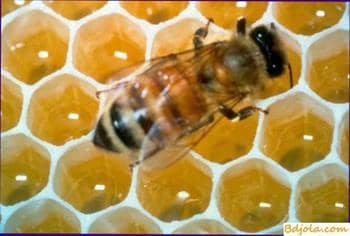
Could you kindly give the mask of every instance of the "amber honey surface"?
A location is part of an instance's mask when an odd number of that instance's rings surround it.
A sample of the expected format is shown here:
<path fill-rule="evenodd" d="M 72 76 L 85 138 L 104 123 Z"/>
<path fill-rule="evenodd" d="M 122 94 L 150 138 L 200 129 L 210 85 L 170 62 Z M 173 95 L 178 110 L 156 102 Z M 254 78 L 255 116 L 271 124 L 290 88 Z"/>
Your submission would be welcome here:
<path fill-rule="evenodd" d="M 348 175 L 344 170 L 348 167 L 337 159 L 348 163 L 348 59 L 346 55 L 348 48 L 348 6 L 343 3 L 201 2 L 166 2 L 50 1 L 2 0 L 2 26 L 1 130 L 1 197 L 0 216 L 2 229 L 7 232 L 65 232 L 128 233 L 215 233 L 256 232 L 281 233 L 282 223 L 297 217 L 297 221 L 346 221 L 348 209 Z M 97 117 L 103 109 L 95 95 L 117 70 L 149 57 L 161 56 L 193 48 L 193 33 L 206 24 L 209 17 L 214 19 L 205 43 L 229 39 L 239 16 L 246 16 L 249 27 L 258 21 L 266 25 L 275 24 L 292 68 L 294 88 L 290 89 L 288 69 L 281 77 L 266 81 L 265 88 L 258 96 L 258 105 L 269 109 L 269 115 L 257 114 L 239 123 L 233 123 L 224 118 L 193 150 L 201 154 L 194 159 L 189 156 L 166 168 L 150 171 L 140 167 L 131 175 L 126 157 L 108 153 L 94 147 L 90 141 Z M 272 158 L 266 162 L 245 155 L 253 150 L 263 158 Z M 285 180 L 296 177 L 298 182 L 296 189 Z M 337 111 L 343 116 L 341 124 L 336 123 Z M 337 163 L 335 168 L 330 168 L 326 162 Z M 90 225 L 79 226 L 87 218 Z M 290 200 L 291 190 L 298 194 Z M 306 35 L 306 39 L 297 37 L 296 34 Z M 83 219 L 79 211 L 87 215 Z M 53 190 L 55 194 L 45 196 Z M 54 172 L 49 179 L 50 169 Z"/>
<path fill-rule="evenodd" d="M 42 190 L 46 185 L 48 181 L 50 162 L 50 155 L 46 149 L 32 140 L 28 137 L 22 134 L 17 134 L 2 138 L 1 143 L 1 203 L 5 205 L 12 205 L 21 201 L 27 200 Z"/>
<path fill-rule="evenodd" d="M 73 205 L 76 209 L 84 213 L 92 213 L 103 209 L 111 205 L 117 204 L 125 198 L 128 193 L 131 179 L 130 172 L 126 158 L 97 149 L 91 142 L 86 142 L 73 147 L 67 151 L 61 158 L 56 169 L 54 183 L 54 191 L 66 201 Z"/>
<path fill-rule="evenodd" d="M 155 170 L 149 171 L 141 170 L 138 175 L 138 181 L 137 192 L 138 198 L 145 209 L 147 209 L 153 215 L 166 222 L 185 219 L 202 212 L 207 208 L 209 202 L 211 189 L 212 187 L 210 170 L 203 164 L 195 160 L 189 156 L 186 157 L 167 168 L 160 170 Z"/>
<path fill-rule="evenodd" d="M 222 216 L 230 223 L 242 231 L 253 232 L 261 230 L 287 220 L 290 189 L 283 183 L 279 182 L 278 177 L 274 177 L 269 171 L 270 166 L 258 160 L 247 162 L 230 168 L 221 176 L 217 193 L 219 210 Z"/>
<path fill-rule="evenodd" d="M 5 131 L 10 129 L 16 126 L 19 120 L 22 108 L 22 102 L 23 98 L 22 94 L 21 89 L 19 86 L 2 76 L 1 79 L 1 131 Z"/>
<path fill-rule="evenodd" d="M 66 60 L 67 46 L 69 35 L 68 28 L 62 23 L 53 17 L 46 14 L 41 11 L 34 10 L 17 17 L 9 24 L 5 28 L 2 34 L 2 48 L 3 68 L 9 71 L 18 79 L 28 84 L 33 84 L 45 76 L 57 70 L 63 66 Z"/>

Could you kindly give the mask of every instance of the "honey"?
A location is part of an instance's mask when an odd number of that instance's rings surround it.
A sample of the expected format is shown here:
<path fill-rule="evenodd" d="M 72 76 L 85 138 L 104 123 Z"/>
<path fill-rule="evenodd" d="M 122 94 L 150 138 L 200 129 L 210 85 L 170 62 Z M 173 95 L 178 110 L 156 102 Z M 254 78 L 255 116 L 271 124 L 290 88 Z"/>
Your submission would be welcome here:
<path fill-rule="evenodd" d="M 324 158 L 329 153 L 332 140 L 332 136 L 333 128 L 328 120 L 320 114 L 314 114 L 312 111 L 312 101 L 302 100 L 302 95 L 298 95 L 293 98 L 291 97 L 285 100 L 272 105 L 269 109 L 270 114 L 265 117 L 261 147 L 263 152 L 269 157 L 273 159 L 289 171 L 296 171 Z"/>
<path fill-rule="evenodd" d="M 175 230 L 173 233 L 178 234 L 233 234 L 233 232 L 225 226 L 219 222 L 215 220 L 209 220 L 205 219 L 203 220 L 199 220 L 191 222 Z"/>
<path fill-rule="evenodd" d="M 340 156 L 343 161 L 347 164 L 349 164 L 349 115 L 347 114 L 344 118 L 342 122 L 342 125 L 340 141 Z"/>
<path fill-rule="evenodd" d="M 317 33 L 334 25 L 339 21 L 343 14 L 345 10 L 345 3 L 317 2 L 309 2 L 301 3 L 297 2 L 291 3 L 279 2 L 281 3 L 274 3 L 273 8 L 273 14 L 279 23 L 280 23 L 296 34 L 311 35 Z"/>
<path fill-rule="evenodd" d="M 349 202 L 348 195 L 348 179 L 346 182 L 347 174 L 335 166 L 333 165 L 327 165 L 303 177 L 298 185 L 297 198 L 297 215 L 301 222 L 348 222 L 349 218 L 348 213 L 349 208 L 348 203 Z M 326 173 L 329 170 L 338 173 Z"/>
<path fill-rule="evenodd" d="M 111 212 L 100 217 L 93 222 L 89 230 L 90 233 L 120 233 L 127 234 L 131 233 L 134 234 L 145 233 L 143 234 L 149 233 L 158 234 L 162 232 L 159 226 L 150 219 L 144 215 L 138 210 L 128 207 L 124 207 L 117 210 Z"/>
<path fill-rule="evenodd" d="M 100 17 L 80 27 L 75 39 L 73 53 L 74 65 L 82 72 L 92 77 L 96 80 L 102 83 L 108 82 L 113 73 L 123 68 L 143 60 L 144 58 L 146 43 L 146 38 L 141 29 L 141 28 L 130 21 L 123 16 L 117 14 L 113 14 Z"/>
<path fill-rule="evenodd" d="M 129 190 L 131 179 L 131 175 L 127 159 L 122 156 L 106 152 L 97 148 L 90 142 L 84 142 L 84 143 L 74 146 L 62 155 L 59 161 L 55 172 L 54 185 L 54 190 L 59 196 L 72 205 L 78 210 L 84 213 L 93 213 L 120 202 L 125 198 Z"/>
<path fill-rule="evenodd" d="M 284 183 L 280 182 L 281 176 L 275 176 L 269 171 L 273 168 L 261 161 L 257 160 L 251 160 L 232 167 L 226 171 L 220 178 L 217 196 L 218 208 L 223 218 L 234 226 L 243 231 L 250 232 L 256 232 L 270 227 L 286 220 L 288 215 L 288 209 L 290 193 L 290 188 Z"/>
<path fill-rule="evenodd" d="M 61 15 L 71 20 L 78 20 L 88 15 L 102 7 L 106 4 L 106 1 L 73 1 L 71 0 L 67 1 L 63 0 L 65 1 L 45 1 L 44 3 Z"/>
<path fill-rule="evenodd" d="M 2 0 L 1 3 L 1 16 L 4 16 L 9 13 L 21 7 L 30 3 L 32 1 L 30 0 Z"/>
<path fill-rule="evenodd" d="M 9 136 L 2 137 L 1 142 L 1 203 L 5 205 L 11 205 L 28 199 L 32 197 L 42 190 L 47 184 L 50 166 L 50 155 L 46 149 L 23 134 L 17 134 Z"/>
<path fill-rule="evenodd" d="M 5 26 L 2 36 L 2 48 L 3 68 L 11 73 L 16 78 L 28 84 L 33 84 L 45 76 L 57 70 L 63 66 L 66 60 L 67 46 L 69 35 L 68 29 L 65 25 L 54 18 L 38 10 L 34 10 L 26 13 L 15 18 L 12 22 Z"/>
<path fill-rule="evenodd" d="M 145 2 L 141 1 L 134 1 L 130 2 L 126 1 L 120 1 L 120 5 L 128 11 L 129 13 L 138 18 L 143 19 L 153 24 L 157 24 L 164 21 L 171 19 L 175 17 L 182 11 L 186 8 L 188 4 L 187 1 L 149 1 Z"/>
<path fill-rule="evenodd" d="M 19 209 L 10 217 L 5 226 L 5 232 L 20 233 L 80 233 L 80 222 L 74 214 L 54 200 L 47 199 L 43 200 L 36 201 Z"/>
<path fill-rule="evenodd" d="M 256 131 L 258 120 L 258 113 L 255 113 L 253 116 L 239 122 L 233 122 L 224 117 L 220 116 L 222 118 L 217 125 L 215 125 L 205 137 L 194 147 L 194 151 L 202 155 L 205 159 L 222 164 L 237 158 L 244 155 L 248 153 L 252 146 Z"/>
<path fill-rule="evenodd" d="M 2 76 L 1 79 L 1 131 L 3 132 L 8 130 L 16 126 L 19 120 L 21 114 L 23 97 L 22 95 L 21 88 L 14 83 Z"/>
<path fill-rule="evenodd" d="M 164 221 L 168 222 L 176 220 L 182 220 L 204 211 L 207 207 L 209 202 L 211 189 L 212 188 L 211 175 L 209 168 L 203 164 L 189 156 L 187 156 L 165 169 L 147 171 L 141 168 L 138 174 L 138 179 L 137 192 L 138 198 L 143 207 L 153 215 Z"/>
<path fill-rule="evenodd" d="M 349 71 L 349 31 L 338 31 L 321 39 L 312 45 L 309 51 L 308 60 L 308 81 L 312 90 L 313 90 L 321 97 L 331 102 L 338 103 L 344 103 L 349 101 L 349 80 L 350 76 Z M 319 50 L 323 48 L 327 48 L 324 50 Z"/>
<path fill-rule="evenodd" d="M 95 95 L 96 90 L 92 86 L 76 77 L 67 74 L 63 74 L 54 78 L 41 86 L 33 95 L 30 103 L 27 123 L 29 127 L 34 135 L 55 145 L 61 145 L 70 140 L 81 137 L 81 136 L 87 134 L 94 127 L 98 109 L 98 102 Z"/>
<path fill-rule="evenodd" d="M 197 5 L 198 10 L 207 18 L 212 18 L 216 24 L 226 29 L 235 30 L 236 26 L 237 19 L 241 17 L 245 17 L 248 25 L 252 24 L 259 19 L 260 19 L 266 10 L 268 2 L 248 2 L 244 1 L 226 2 L 208 2 L 198 2 Z"/>

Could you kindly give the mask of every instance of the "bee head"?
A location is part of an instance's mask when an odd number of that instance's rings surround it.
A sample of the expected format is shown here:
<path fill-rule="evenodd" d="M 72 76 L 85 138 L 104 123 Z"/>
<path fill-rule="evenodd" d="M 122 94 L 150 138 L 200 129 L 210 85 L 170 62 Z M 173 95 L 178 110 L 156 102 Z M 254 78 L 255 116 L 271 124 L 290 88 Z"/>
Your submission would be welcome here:
<path fill-rule="evenodd" d="M 267 72 L 270 78 L 276 77 L 280 75 L 284 72 L 284 68 L 287 63 L 286 57 L 282 49 L 276 33 L 276 30 L 273 24 L 271 24 L 271 28 L 269 30 L 265 25 L 255 27 L 249 34 L 250 37 L 259 48 L 265 59 Z"/>

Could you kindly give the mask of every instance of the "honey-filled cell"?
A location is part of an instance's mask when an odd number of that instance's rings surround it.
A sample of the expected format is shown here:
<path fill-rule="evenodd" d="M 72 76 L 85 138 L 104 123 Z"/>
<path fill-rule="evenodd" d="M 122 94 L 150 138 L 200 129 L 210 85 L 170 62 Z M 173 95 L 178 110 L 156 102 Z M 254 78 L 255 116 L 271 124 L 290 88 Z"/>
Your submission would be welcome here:
<path fill-rule="evenodd" d="M 75 139 L 87 134 L 94 127 L 99 105 L 96 96 L 96 92 L 94 87 L 78 78 L 68 74 L 64 74 L 58 76 L 47 82 L 37 89 L 32 96 L 29 107 L 27 122 L 28 126 L 34 135 L 44 140 L 56 145 L 61 145 L 73 139 Z"/>
<path fill-rule="evenodd" d="M 106 1 L 73 1 L 71 0 L 67 1 L 63 0 L 58 1 L 53 0 L 49 1 L 45 1 L 44 3 L 50 7 L 59 14 L 70 20 L 78 20 L 92 13 L 102 7 L 106 4 Z"/>
<path fill-rule="evenodd" d="M 331 111 L 316 102 L 303 93 L 297 93 L 274 103 L 268 108 L 269 112 L 264 118 L 260 147 L 266 155 L 276 161 L 285 168 L 290 171 L 296 171 L 323 159 L 329 152 L 332 141 L 333 123 L 333 119 Z"/>
<path fill-rule="evenodd" d="M 57 202 L 48 198 L 43 200 L 37 200 L 20 208 L 13 213 L 7 221 L 5 225 L 5 232 L 10 233 L 76 233 L 80 233 L 80 223 L 78 218 L 69 210 Z"/>
<path fill-rule="evenodd" d="M 143 19 L 153 24 L 157 24 L 164 21 L 171 19 L 175 17 L 179 14 L 187 7 L 188 3 L 187 1 L 129 1 L 120 1 L 120 5 L 124 8 L 131 14 L 136 17 Z"/>
<path fill-rule="evenodd" d="M 331 102 L 338 103 L 342 103 L 349 102 L 349 80 L 350 76 L 349 69 L 349 31 L 340 30 L 327 35 L 317 41 L 310 46 L 307 57 L 307 81 L 313 91 L 323 98 Z"/>
<path fill-rule="evenodd" d="M 92 223 L 89 230 L 89 233 L 111 233 L 134 234 L 141 234 L 139 233 L 148 234 L 146 233 L 158 234 L 162 232 L 159 226 L 154 222 L 138 210 L 134 208 L 128 207 L 124 207 L 119 209 L 109 212 L 101 216 Z"/>
<path fill-rule="evenodd" d="M 338 22 L 343 15 L 345 8 L 345 3 L 327 2 L 303 2 L 305 3 L 297 2 L 292 2 L 288 3 L 284 2 L 278 3 L 273 3 L 272 11 L 274 16 L 277 20 L 280 23 L 296 34 L 311 35 L 317 33 L 334 25 Z"/>
<path fill-rule="evenodd" d="M 17 9 L 30 3 L 32 1 L 30 0 L 2 0 L 1 3 L 1 16 L 4 16 L 9 13 L 16 10 Z"/>
<path fill-rule="evenodd" d="M 349 164 L 349 114 L 347 111 L 347 113 L 343 118 L 341 126 L 340 135 L 340 140 L 338 148 L 338 152 L 341 158 L 344 163 Z"/>
<path fill-rule="evenodd" d="M 1 173 L 1 203 L 4 205 L 12 205 L 21 201 L 24 201 L 32 197 L 42 190 L 47 185 L 50 165 L 50 155 L 46 149 L 23 134 L 17 134 L 1 138 L 1 163 L 0 167 Z"/>
<path fill-rule="evenodd" d="M 297 186 L 296 205 L 297 215 L 300 221 L 305 222 L 348 222 L 349 218 L 348 212 L 349 210 L 348 201 L 349 203 L 347 173 L 336 165 L 332 164 L 328 164 L 307 174 L 300 179 Z"/>
<path fill-rule="evenodd" d="M 7 131 L 8 130 L 16 126 L 19 120 L 21 114 L 22 108 L 23 96 L 21 90 L 21 88 L 13 82 L 6 78 L 2 76 L 1 77 L 1 132 Z"/>
<path fill-rule="evenodd" d="M 54 191 L 63 199 L 71 204 L 78 210 L 84 213 L 93 213 L 114 205 L 124 200 L 129 190 L 131 179 L 131 175 L 129 167 L 129 162 L 126 157 L 120 155 L 107 152 L 96 147 L 90 142 L 85 142 L 72 147 L 61 156 L 56 168 L 54 180 Z"/>
<path fill-rule="evenodd" d="M 250 25 L 262 17 L 268 6 L 268 2 L 233 1 L 231 2 L 212 2 L 204 1 L 202 2 L 198 2 L 197 5 L 198 10 L 207 18 L 212 18 L 214 21 L 214 23 L 226 29 L 231 30 L 235 30 L 236 23 L 239 18 L 243 17 L 247 20 L 247 24 Z"/>
<path fill-rule="evenodd" d="M 233 231 L 228 228 L 221 223 L 215 220 L 203 219 L 201 220 L 196 220 L 181 226 L 172 233 L 177 234 L 233 234 Z"/>
<path fill-rule="evenodd" d="M 167 222 L 186 219 L 205 210 L 209 204 L 211 188 L 212 188 L 211 175 L 209 168 L 200 162 L 188 155 L 165 168 L 153 169 L 151 171 L 141 168 L 138 174 L 137 194 L 140 202 L 145 209 L 152 214 L 163 221 Z M 161 163 L 161 155 L 159 160 Z"/>
<path fill-rule="evenodd" d="M 288 183 L 282 174 L 278 173 L 273 167 L 262 161 L 257 159 L 251 159 L 251 160 L 241 163 L 226 170 L 220 178 L 217 193 L 217 202 L 220 213 L 225 220 L 242 231 L 249 232 L 256 232 L 274 226 L 287 220 L 288 216 L 288 210 L 290 194 L 290 188 Z"/>
<path fill-rule="evenodd" d="M 133 23 L 124 16 L 117 14 L 112 14 L 108 15 L 105 15 L 90 21 L 81 26 L 78 31 L 73 46 L 73 63 L 80 71 L 90 76 L 99 82 L 104 83 L 109 81 L 115 72 L 123 68 L 143 60 L 145 55 L 146 45 L 146 38 L 141 28 Z"/>
<path fill-rule="evenodd" d="M 69 34 L 69 30 L 64 24 L 53 17 L 37 10 L 34 10 L 18 16 L 7 25 L 6 25 L 2 34 L 2 52 L 3 68 L 8 71 L 17 79 L 29 84 L 33 84 L 45 76 L 59 69 L 65 64 Z"/>

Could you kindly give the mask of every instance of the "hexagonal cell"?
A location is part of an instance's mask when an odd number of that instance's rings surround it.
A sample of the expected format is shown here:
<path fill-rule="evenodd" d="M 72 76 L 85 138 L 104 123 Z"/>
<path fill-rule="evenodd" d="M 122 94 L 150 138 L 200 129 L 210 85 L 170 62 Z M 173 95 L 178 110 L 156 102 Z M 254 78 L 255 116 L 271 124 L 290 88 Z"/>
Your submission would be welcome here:
<path fill-rule="evenodd" d="M 297 215 L 301 222 L 348 222 L 349 199 L 348 192 L 348 180 L 346 171 L 333 164 L 328 164 L 305 175 L 298 181 L 296 200 Z"/>
<path fill-rule="evenodd" d="M 348 57 L 349 49 L 349 31 L 340 30 L 327 35 L 314 43 L 311 46 L 308 51 L 307 60 L 307 80 L 312 90 L 314 90 L 318 95 L 327 100 L 336 103 L 344 103 L 349 101 L 349 55 Z"/>
<path fill-rule="evenodd" d="M 138 198 L 143 207 L 153 215 L 164 221 L 168 222 L 176 220 L 182 220 L 204 211 L 207 207 L 209 203 L 211 190 L 212 186 L 210 169 L 199 161 L 194 159 L 189 155 L 188 155 L 167 168 L 148 171 L 142 168 L 140 170 L 138 174 L 138 179 L 137 190 Z"/>
<path fill-rule="evenodd" d="M 218 116 L 218 118 L 222 118 L 210 131 L 193 149 L 195 151 L 200 154 L 204 158 L 214 162 L 222 163 L 222 164 L 247 154 L 252 147 L 258 123 L 258 118 L 259 114 L 255 113 L 254 115 L 242 121 L 238 122 L 233 122 L 222 116 Z M 235 110 L 238 110 L 244 106 L 243 103 L 236 107 L 235 106 Z"/>
<path fill-rule="evenodd" d="M 205 219 L 201 219 L 203 220 L 199 220 L 193 221 L 180 227 L 173 232 L 173 233 L 178 234 L 233 234 L 233 231 L 228 228 L 219 222 L 215 220 Z"/>
<path fill-rule="evenodd" d="M 298 42 L 293 39 L 289 36 L 281 31 L 278 31 L 278 35 L 282 43 L 287 57 L 292 69 L 293 83 L 295 86 L 298 82 L 300 77 L 301 71 L 301 48 Z M 286 91 L 290 89 L 290 83 L 289 72 L 287 67 L 285 67 L 285 71 L 281 76 L 271 79 L 266 80 L 264 86 L 263 90 L 259 92 L 258 97 L 261 98 L 265 98 L 279 94 Z"/>
<path fill-rule="evenodd" d="M 120 202 L 125 198 L 129 190 L 131 180 L 131 176 L 128 159 L 120 155 L 107 152 L 97 148 L 90 142 L 84 142 L 84 143 L 74 146 L 62 155 L 58 163 L 55 174 L 54 183 L 54 191 L 78 210 L 84 213 L 93 213 Z"/>
<path fill-rule="evenodd" d="M 342 121 L 340 133 L 340 140 L 338 148 L 338 153 L 339 153 L 342 160 L 347 164 L 349 164 L 349 113 L 347 112 Z"/>
<path fill-rule="evenodd" d="M 111 211 L 104 215 L 100 217 L 91 224 L 89 231 L 91 233 L 121 233 L 126 234 L 130 233 L 135 234 L 141 233 L 148 234 L 146 233 L 158 234 L 162 232 L 159 226 L 154 222 L 143 214 L 138 210 L 134 208 L 128 207 L 124 207 L 117 210 Z"/>
<path fill-rule="evenodd" d="M 21 7 L 30 3 L 32 1 L 30 0 L 7 0 L 5 1 L 1 1 L 1 16 L 4 16 L 9 13 Z"/>
<path fill-rule="evenodd" d="M 74 65 L 81 71 L 92 77 L 99 82 L 107 82 L 110 76 L 117 70 L 143 60 L 144 58 L 146 47 L 146 38 L 141 28 L 133 23 L 123 16 L 118 14 L 114 14 L 110 15 L 106 15 L 85 23 L 78 31 L 74 43 L 73 53 L 74 55 Z"/>
<path fill-rule="evenodd" d="M 69 210 L 57 202 L 53 200 L 49 199 L 39 200 L 26 205 L 26 206 L 20 208 L 14 212 L 8 220 L 5 226 L 5 232 L 20 233 L 80 233 L 80 223 L 77 217 Z"/>
<path fill-rule="evenodd" d="M 57 70 L 63 66 L 66 59 L 67 47 L 69 35 L 69 30 L 65 25 L 54 18 L 38 10 L 34 10 L 21 15 L 17 17 L 10 23 L 6 26 L 2 34 L 2 52 L 4 69 L 10 72 L 18 79 L 28 84 L 33 84 L 45 76 Z"/>
<path fill-rule="evenodd" d="M 250 25 L 262 17 L 267 8 L 268 2 L 254 2 L 238 1 L 236 2 L 201 2 L 197 3 L 197 8 L 204 16 L 208 18 L 212 18 L 216 24 L 224 28 L 231 30 L 235 28 L 236 22 L 238 18 L 243 17 L 247 18 L 247 24 Z"/>
<path fill-rule="evenodd" d="M 290 171 L 296 171 L 324 158 L 329 153 L 332 140 L 333 124 L 334 123 L 331 111 L 320 104 L 303 93 L 298 93 L 276 102 L 269 107 L 269 114 L 265 116 L 262 133 L 261 146 L 262 151 L 268 156 Z"/>
<path fill-rule="evenodd" d="M 224 172 L 219 181 L 217 196 L 217 201 L 219 210 L 224 219 L 242 231 L 250 232 L 254 232 L 262 230 L 283 222 L 288 218 L 288 210 L 290 191 L 289 183 L 283 175 L 275 170 L 275 167 L 257 159 L 252 159 L 230 168 Z"/>
<path fill-rule="evenodd" d="M 131 14 L 138 18 L 143 19 L 153 24 L 157 24 L 164 21 L 171 19 L 177 16 L 182 11 L 187 7 L 188 3 L 187 1 L 160 1 L 162 2 L 156 1 L 146 1 L 148 2 L 139 1 L 131 2 L 123 1 L 119 4 L 124 8 Z"/>
<path fill-rule="evenodd" d="M 106 1 L 71 1 L 73 0 L 65 1 L 54 1 L 50 0 L 52 1 L 45 1 L 44 3 L 50 7 L 59 14 L 70 20 L 78 20 L 92 13 L 102 7 L 106 4 Z"/>
<path fill-rule="evenodd" d="M 6 136 L 1 139 L 1 203 L 5 205 L 11 205 L 21 201 L 27 200 L 38 193 L 47 185 L 50 165 L 50 155 L 46 149 L 23 134 L 15 134 L 17 135 Z"/>
<path fill-rule="evenodd" d="M 30 103 L 27 123 L 33 134 L 42 139 L 56 145 L 61 145 L 70 140 L 81 137 L 81 136 L 86 134 L 93 128 L 97 114 L 99 105 L 95 95 L 95 88 L 89 84 L 73 76 L 66 74 L 58 76 L 44 84 L 33 93 Z"/>
<path fill-rule="evenodd" d="M 345 3 L 334 3 L 326 2 L 322 3 L 318 2 L 308 3 L 307 2 L 303 3 L 292 2 L 288 3 L 273 3 L 273 14 L 276 19 L 283 25 L 293 32 L 298 34 L 309 35 L 319 32 L 332 26 L 338 22 L 342 16 L 345 10 Z"/>
<path fill-rule="evenodd" d="M 22 95 L 21 88 L 14 83 L 12 82 L 8 79 L 2 76 L 1 77 L 1 131 L 3 132 L 8 130 L 16 126 L 19 120 L 21 114 L 22 106 L 22 101 L 23 97 Z"/>
<path fill-rule="evenodd" d="M 185 18 L 161 30 L 157 33 L 153 42 L 152 49 L 152 57 L 156 57 L 163 56 L 173 53 L 178 53 L 193 48 L 193 36 L 196 30 L 205 25 L 205 24 L 196 19 L 192 18 Z M 205 40 L 205 44 L 221 39 L 225 39 L 230 37 L 230 34 L 225 35 L 221 33 L 214 33 L 209 26 L 209 31 L 208 35 Z"/>

